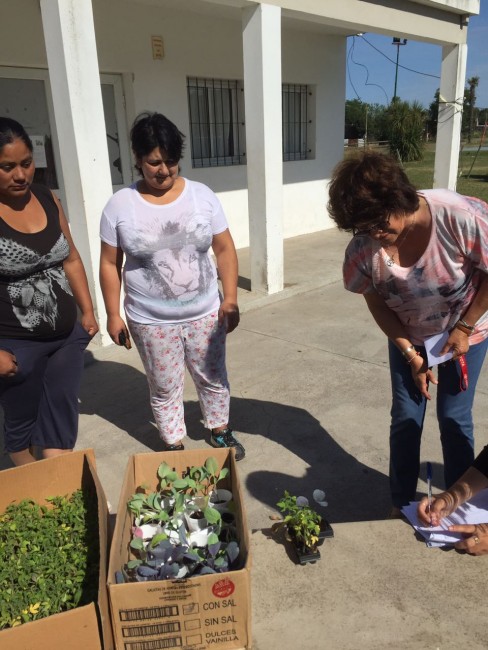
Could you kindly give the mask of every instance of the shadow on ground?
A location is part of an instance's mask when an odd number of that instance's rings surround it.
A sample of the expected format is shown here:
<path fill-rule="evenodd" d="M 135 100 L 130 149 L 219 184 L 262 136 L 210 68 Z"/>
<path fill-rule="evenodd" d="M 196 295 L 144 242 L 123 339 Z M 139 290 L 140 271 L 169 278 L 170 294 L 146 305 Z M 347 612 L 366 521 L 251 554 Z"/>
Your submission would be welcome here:
<path fill-rule="evenodd" d="M 244 462 L 242 477 L 252 497 L 273 509 L 285 489 L 294 494 L 303 494 L 310 498 L 315 487 L 325 490 L 329 506 L 323 513 L 331 522 L 358 521 L 384 518 L 389 502 L 387 477 L 359 462 L 342 448 L 309 412 L 304 409 L 268 401 L 233 397 L 231 401 L 231 420 L 238 430 L 246 434 L 247 458 Z M 80 413 L 95 415 L 117 427 L 153 451 L 161 451 L 163 446 L 153 422 L 146 378 L 142 372 L 126 364 L 109 361 L 99 361 L 88 351 L 80 395 Z M 208 441 L 208 434 L 201 421 L 200 407 L 196 399 L 185 402 L 185 415 L 189 438 L 195 441 Z M 269 444 L 270 440 L 285 449 L 275 452 L 284 458 L 282 471 L 270 471 L 265 468 L 267 464 L 266 455 L 273 451 Z M 286 468 L 287 459 L 292 460 L 296 469 L 306 465 L 306 475 L 299 478 Z M 5 454 L 0 460 L 0 469 L 13 466 Z M 249 434 L 255 437 L 255 442 L 249 440 Z"/>
<path fill-rule="evenodd" d="M 383 519 L 390 507 L 387 477 L 357 460 L 342 448 L 308 411 L 292 406 L 261 400 L 231 397 L 231 425 L 246 434 L 247 457 L 242 475 L 247 488 L 253 497 L 273 509 L 285 489 L 294 494 L 303 494 L 311 498 L 314 488 L 322 488 L 326 493 L 329 505 L 323 514 L 333 522 Z M 97 361 L 92 355 L 86 367 L 80 396 L 82 413 L 95 414 L 128 434 L 153 451 L 161 451 L 163 447 L 154 424 L 150 407 L 146 377 L 142 372 L 128 365 L 110 361 Z M 199 442 L 208 441 L 208 431 L 202 426 L 200 406 L 195 399 L 185 402 L 185 416 L 189 439 Z M 275 452 L 284 458 L 282 471 L 266 470 L 266 454 L 273 453 L 268 441 L 273 442 L 287 450 Z M 295 467 L 306 465 L 306 475 L 297 478 L 284 466 L 288 459 L 293 460 Z M 249 435 L 256 436 L 255 443 L 249 441 Z M 259 468 L 252 472 L 252 466 Z"/>

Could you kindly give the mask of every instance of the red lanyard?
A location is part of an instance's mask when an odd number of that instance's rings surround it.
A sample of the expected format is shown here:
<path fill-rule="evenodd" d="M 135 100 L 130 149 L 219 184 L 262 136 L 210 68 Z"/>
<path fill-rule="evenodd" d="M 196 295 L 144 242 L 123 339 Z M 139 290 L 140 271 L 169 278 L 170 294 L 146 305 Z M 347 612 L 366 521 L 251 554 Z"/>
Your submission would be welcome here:
<path fill-rule="evenodd" d="M 464 354 L 458 357 L 461 372 L 460 381 L 460 391 L 466 391 L 468 387 L 468 368 L 465 356 Z"/>

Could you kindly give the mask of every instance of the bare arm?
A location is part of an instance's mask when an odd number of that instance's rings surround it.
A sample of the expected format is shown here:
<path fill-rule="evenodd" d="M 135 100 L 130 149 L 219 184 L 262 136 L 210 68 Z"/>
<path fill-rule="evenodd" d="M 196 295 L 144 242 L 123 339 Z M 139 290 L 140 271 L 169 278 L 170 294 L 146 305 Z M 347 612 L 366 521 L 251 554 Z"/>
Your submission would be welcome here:
<path fill-rule="evenodd" d="M 432 500 L 432 505 L 430 513 L 428 507 L 428 498 L 424 497 L 420 502 L 418 506 L 418 513 L 419 519 L 425 524 L 429 524 L 432 520 L 432 525 L 438 526 L 439 522 L 480 491 L 488 487 L 488 478 L 484 474 L 474 467 L 470 467 L 456 483 L 448 490 L 434 496 Z"/>
<path fill-rule="evenodd" d="M 403 326 L 396 315 L 386 304 L 384 300 L 377 292 L 364 294 L 364 298 L 373 317 L 380 328 L 402 353 L 409 349 L 412 345 L 405 332 Z M 433 372 L 429 370 L 425 361 L 412 350 L 408 355 L 406 359 L 409 363 L 414 381 L 421 394 L 428 399 L 431 399 L 428 389 L 428 383 L 431 382 L 437 385 L 437 380 Z"/>
<path fill-rule="evenodd" d="M 470 467 L 463 475 L 450 489 L 435 496 L 432 500 L 431 507 L 429 508 L 428 498 L 424 497 L 420 502 L 417 509 L 419 520 L 426 525 L 430 523 L 435 526 L 439 525 L 442 519 L 448 516 L 461 505 L 470 499 L 480 491 L 488 487 L 488 477 L 474 467 Z M 450 531 L 462 533 L 464 538 L 454 544 L 455 548 L 476 556 L 488 554 L 488 523 L 478 524 L 461 524 L 448 526 Z"/>
<path fill-rule="evenodd" d="M 107 315 L 107 330 L 113 341 L 120 346 L 119 338 L 120 332 L 124 332 L 127 338 L 130 336 L 126 325 L 120 314 L 120 300 L 122 281 L 122 274 L 123 252 L 120 248 L 111 246 L 102 241 L 101 247 L 100 268 L 100 282 Z"/>
<path fill-rule="evenodd" d="M 463 320 L 469 325 L 474 326 L 479 319 L 485 314 L 488 309 L 488 276 L 485 273 L 477 292 L 471 304 L 462 316 Z M 450 333 L 449 337 L 440 353 L 444 354 L 451 350 L 454 352 L 453 359 L 465 353 L 469 350 L 469 339 L 470 331 L 455 327 Z"/>
<path fill-rule="evenodd" d="M 94 310 L 84 266 L 78 251 L 73 241 L 67 220 L 62 207 L 57 197 L 53 193 L 53 197 L 58 207 L 59 211 L 60 226 L 62 231 L 68 242 L 70 249 L 70 253 L 63 263 L 63 267 L 77 304 L 82 314 L 81 323 L 84 329 L 93 337 L 98 331 L 99 327 L 94 314 Z"/>
<path fill-rule="evenodd" d="M 224 232 L 214 236 L 212 243 L 212 248 L 216 258 L 218 272 L 222 284 L 223 294 L 223 301 L 220 306 L 219 313 L 219 323 L 222 324 L 225 320 L 227 324 L 227 332 L 231 332 L 238 326 L 240 318 L 237 300 L 238 260 L 233 240 L 231 236 L 230 232 L 227 228 Z"/>

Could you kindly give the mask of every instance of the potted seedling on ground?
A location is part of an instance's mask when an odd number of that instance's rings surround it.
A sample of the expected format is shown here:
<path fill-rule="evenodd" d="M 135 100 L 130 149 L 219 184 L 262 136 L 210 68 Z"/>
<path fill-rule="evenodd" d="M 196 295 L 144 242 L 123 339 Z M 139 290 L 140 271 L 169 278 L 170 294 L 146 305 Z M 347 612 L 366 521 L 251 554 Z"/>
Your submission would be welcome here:
<path fill-rule="evenodd" d="M 333 537 L 333 532 L 331 526 L 319 513 L 310 506 L 307 498 L 302 496 L 292 496 L 286 490 L 277 505 L 283 516 L 282 522 L 278 525 L 285 528 L 286 536 L 292 543 L 300 564 L 317 561 L 320 557 L 319 545 L 324 541 L 325 537 Z M 323 491 L 314 490 L 314 500 L 321 505 L 327 505 Z"/>

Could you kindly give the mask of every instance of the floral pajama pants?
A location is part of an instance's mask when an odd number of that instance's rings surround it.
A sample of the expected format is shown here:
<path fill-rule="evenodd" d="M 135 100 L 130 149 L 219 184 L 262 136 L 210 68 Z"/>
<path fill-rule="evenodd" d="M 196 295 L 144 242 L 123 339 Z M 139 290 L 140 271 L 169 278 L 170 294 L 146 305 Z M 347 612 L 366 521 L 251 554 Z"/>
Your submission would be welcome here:
<path fill-rule="evenodd" d="M 202 318 L 177 324 L 144 324 L 129 322 L 129 327 L 144 366 L 150 390 L 150 402 L 157 426 L 161 437 L 166 444 L 177 444 L 186 434 L 183 398 L 185 367 L 187 368 L 194 382 L 202 411 L 205 426 L 210 429 L 217 428 L 228 423 L 229 415 L 230 393 L 225 363 L 225 348 L 226 332 L 225 325 L 219 326 L 217 311 Z"/>

